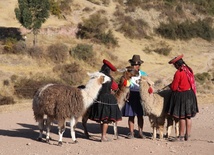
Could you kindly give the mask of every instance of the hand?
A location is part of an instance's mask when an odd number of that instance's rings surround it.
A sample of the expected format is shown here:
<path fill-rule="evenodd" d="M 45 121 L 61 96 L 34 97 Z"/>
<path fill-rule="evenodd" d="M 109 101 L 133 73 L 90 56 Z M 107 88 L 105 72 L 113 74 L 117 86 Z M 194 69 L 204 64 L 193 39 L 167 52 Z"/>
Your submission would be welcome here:
<path fill-rule="evenodd" d="M 150 86 L 148 90 L 148 93 L 151 94 L 153 93 L 153 88 Z"/>

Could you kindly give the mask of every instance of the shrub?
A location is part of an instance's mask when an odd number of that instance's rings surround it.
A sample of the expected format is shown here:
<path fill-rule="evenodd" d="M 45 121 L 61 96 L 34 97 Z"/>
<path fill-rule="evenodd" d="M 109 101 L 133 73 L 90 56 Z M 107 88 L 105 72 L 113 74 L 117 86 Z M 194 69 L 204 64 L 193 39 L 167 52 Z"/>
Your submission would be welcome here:
<path fill-rule="evenodd" d="M 3 45 L 4 43 L 4 52 L 2 53 L 13 53 L 13 47 L 16 42 L 17 44 L 17 39 L 9 37 L 10 38 L 7 38 L 5 39 Z"/>
<path fill-rule="evenodd" d="M 153 52 L 159 53 L 157 54 L 165 55 L 165 56 L 169 55 L 169 54 L 172 49 L 170 48 L 158 48 L 153 50 L 155 51 Z"/>
<path fill-rule="evenodd" d="M 99 40 L 98 41 L 96 41 L 104 44 L 109 47 L 112 46 L 114 47 L 118 45 L 118 41 L 114 36 L 111 30 L 110 30 L 106 33 L 104 33 L 98 34 L 94 37 Z"/>
<path fill-rule="evenodd" d="M 140 19 L 138 19 L 134 20 L 132 17 L 128 16 L 124 16 L 124 18 L 119 17 L 121 18 L 120 21 L 121 27 L 120 25 L 119 31 L 124 33 L 125 36 L 130 38 L 133 39 L 139 39 L 146 38 L 147 36 L 145 29 L 146 27 L 147 29 L 148 25 L 144 20 Z"/>
<path fill-rule="evenodd" d="M 42 77 L 35 80 L 35 79 L 20 78 L 22 79 L 17 80 L 14 84 L 15 95 L 20 98 L 32 99 L 35 93 L 40 87 L 49 83 L 62 83 L 58 80 L 46 78 L 42 78 Z"/>
<path fill-rule="evenodd" d="M 13 45 L 13 53 L 16 54 L 26 54 L 27 47 L 24 41 L 19 41 Z"/>
<path fill-rule="evenodd" d="M 84 23 L 79 23 L 78 26 L 79 29 L 77 33 L 77 37 L 83 39 L 89 39 L 94 38 L 95 35 L 102 33 L 106 32 L 105 31 L 108 27 L 108 22 L 107 18 L 101 16 L 101 14 L 96 13 L 91 15 L 90 16 L 88 19 L 84 19 L 83 22 Z"/>
<path fill-rule="evenodd" d="M 71 49 L 70 53 L 72 57 L 83 60 L 89 62 L 90 60 L 91 62 L 94 56 L 93 48 L 92 45 L 84 44 L 78 44 L 77 46 L 72 49 Z"/>
<path fill-rule="evenodd" d="M 127 11 L 132 12 L 134 12 L 136 8 L 140 6 L 142 4 L 143 0 L 127 0 L 127 4 L 126 2 L 127 7 Z"/>
<path fill-rule="evenodd" d="M 68 48 L 65 44 L 59 43 L 51 45 L 48 48 L 48 57 L 55 63 L 61 63 L 65 62 L 68 56 L 69 52 Z"/>
<path fill-rule="evenodd" d="M 79 29 L 76 35 L 78 37 L 76 38 L 86 39 L 90 39 L 95 42 L 97 43 L 101 43 L 108 46 L 113 46 L 113 47 L 118 45 L 117 39 L 114 36 L 111 30 L 107 30 L 108 26 L 108 21 L 106 17 L 102 17 L 100 13 L 95 13 L 90 16 L 89 19 L 87 19 L 83 20 L 83 23 L 79 23 L 78 25 L 78 29 Z"/>
<path fill-rule="evenodd" d="M 43 58 L 44 56 L 42 47 L 36 46 L 32 46 L 32 47 L 28 49 L 28 53 L 31 57 L 39 59 Z"/>
<path fill-rule="evenodd" d="M 70 63 L 72 64 L 58 65 L 53 68 L 54 73 L 55 72 L 59 72 L 60 79 L 62 79 L 64 83 L 72 85 L 78 85 L 82 84 L 82 80 L 83 81 L 85 77 L 84 75 L 86 75 L 85 73 L 79 64 L 75 63 Z"/>
<path fill-rule="evenodd" d="M 57 16 L 59 18 L 61 18 L 62 10 L 61 12 L 60 6 L 60 2 L 58 1 L 53 0 L 49 0 L 50 2 L 50 10 L 51 14 Z"/>
<path fill-rule="evenodd" d="M 73 1 L 74 0 L 63 0 L 62 2 L 61 0 L 60 8 L 62 11 L 67 13 L 71 12 L 71 7 L 70 6 Z"/>
<path fill-rule="evenodd" d="M 100 5 L 100 0 L 86 0 L 94 4 L 99 5 Z"/>
<path fill-rule="evenodd" d="M 206 72 L 202 72 L 204 73 L 199 73 L 195 74 L 195 80 L 201 84 L 205 83 L 207 81 L 211 80 L 211 75 L 208 73 Z"/>
<path fill-rule="evenodd" d="M 151 47 L 147 47 L 143 50 L 147 53 L 149 53 L 153 52 L 163 55 L 167 56 L 168 54 L 169 56 L 169 52 L 170 53 L 172 49 L 166 42 L 160 41 L 160 42 L 150 46 L 153 46 Z"/>
<path fill-rule="evenodd" d="M 8 96 L 4 96 L 0 95 L 0 105 L 5 105 L 14 104 L 15 102 L 13 98 L 13 97 Z"/>
<path fill-rule="evenodd" d="M 201 20 L 195 21 L 197 22 L 193 22 L 186 20 L 185 22 L 179 23 L 174 21 L 170 21 L 168 24 L 162 23 L 160 23 L 160 26 L 156 30 L 157 33 L 166 38 L 176 40 L 174 39 L 178 39 L 187 40 L 193 38 L 198 37 L 202 38 L 208 41 L 211 41 L 214 37 L 214 30 L 212 27 L 212 23 L 208 17 L 207 19 Z"/>

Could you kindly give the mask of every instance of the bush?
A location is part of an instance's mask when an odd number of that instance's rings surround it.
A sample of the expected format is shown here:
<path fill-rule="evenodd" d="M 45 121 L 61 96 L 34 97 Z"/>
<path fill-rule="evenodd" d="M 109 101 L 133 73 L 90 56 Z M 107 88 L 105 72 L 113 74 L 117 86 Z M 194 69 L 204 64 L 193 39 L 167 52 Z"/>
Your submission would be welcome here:
<path fill-rule="evenodd" d="M 15 102 L 13 98 L 13 97 L 8 96 L 4 96 L 0 95 L 0 105 L 5 105 L 14 104 Z"/>
<path fill-rule="evenodd" d="M 102 17 L 100 13 L 95 13 L 90 16 L 89 19 L 83 20 L 83 23 L 79 23 L 78 25 L 78 29 L 79 29 L 76 35 L 78 37 L 76 38 L 86 39 L 90 39 L 96 43 L 101 43 L 107 46 L 113 46 L 113 47 L 118 45 L 117 39 L 114 36 L 111 30 L 107 30 L 108 27 L 108 21 L 106 17 Z M 107 34 L 106 32 L 107 31 Z"/>
<path fill-rule="evenodd" d="M 57 63 L 61 63 L 65 62 L 68 57 L 69 53 L 68 47 L 65 45 L 61 43 L 57 43 L 57 44 L 50 45 L 48 48 L 48 56 L 53 62 Z"/>
<path fill-rule="evenodd" d="M 78 44 L 77 46 L 72 49 L 71 49 L 70 53 L 72 57 L 83 60 L 89 62 L 90 60 L 91 62 L 94 56 L 93 48 L 92 45 L 84 44 Z"/>
<path fill-rule="evenodd" d="M 158 48 L 153 50 L 155 51 L 154 52 L 162 55 L 166 55 L 165 56 L 169 55 L 169 54 L 172 49 L 170 48 Z"/>
<path fill-rule="evenodd" d="M 97 13 L 90 15 L 89 19 L 85 19 L 84 18 L 83 23 L 79 23 L 78 26 L 79 29 L 77 33 L 77 37 L 83 39 L 89 39 L 94 38 L 95 35 L 102 33 L 104 33 L 108 27 L 108 22 L 107 18 L 101 16 L 101 14 Z"/>
<path fill-rule="evenodd" d="M 13 53 L 16 54 L 26 54 L 27 47 L 24 41 L 19 41 L 13 45 Z"/>
<path fill-rule="evenodd" d="M 59 65 L 54 67 L 53 70 L 55 72 L 59 72 L 60 79 L 62 79 L 64 83 L 72 85 L 77 85 L 75 86 L 82 84 L 82 80 L 83 81 L 85 77 L 84 75 L 86 75 L 85 73 L 79 64 L 75 63 L 70 63 L 72 64 Z"/>
<path fill-rule="evenodd" d="M 13 53 L 14 52 L 13 49 L 14 44 L 17 43 L 17 39 L 9 37 L 10 38 L 7 38 L 5 39 L 3 45 L 4 43 L 4 52 L 2 53 Z"/>
<path fill-rule="evenodd" d="M 205 83 L 207 81 L 211 80 L 211 75 L 208 73 L 206 72 L 202 72 L 204 73 L 199 73 L 195 74 L 195 80 L 201 84 Z"/>
<path fill-rule="evenodd" d="M 145 21 L 141 19 L 136 19 L 135 21 L 132 17 L 128 16 L 124 16 L 122 19 L 120 15 L 120 25 L 121 25 L 119 29 L 118 30 L 123 33 L 124 33 L 125 36 L 130 38 L 133 39 L 139 39 L 146 38 L 147 36 L 145 29 L 146 27 L 147 29 L 148 25 Z"/>
<path fill-rule="evenodd" d="M 111 30 L 110 30 L 106 33 L 98 34 L 94 37 L 98 39 L 97 43 L 98 42 L 103 43 L 105 45 L 109 47 L 111 46 L 114 47 L 118 45 L 118 41 L 114 36 Z"/>
<path fill-rule="evenodd" d="M 36 46 L 32 46 L 32 47 L 28 49 L 28 54 L 33 58 L 35 58 L 40 59 L 44 57 L 43 51 L 42 47 Z"/>
<path fill-rule="evenodd" d="M 32 79 L 22 78 L 18 80 L 14 83 L 15 96 L 16 94 L 17 96 L 17 97 L 21 98 L 32 99 L 35 93 L 40 87 L 49 83 L 62 83 L 59 81 L 54 79 L 44 78 L 40 78 L 36 80 Z"/>
<path fill-rule="evenodd" d="M 166 56 L 170 54 L 168 53 L 170 53 L 172 49 L 166 42 L 161 41 L 158 43 L 154 43 L 156 44 L 151 45 L 151 47 L 147 47 L 143 50 L 147 53 L 149 53 L 153 52 Z"/>
<path fill-rule="evenodd" d="M 61 12 L 60 6 L 60 2 L 53 0 L 49 0 L 50 2 L 50 10 L 51 14 L 57 16 L 59 18 L 61 18 L 62 10 Z"/>
<path fill-rule="evenodd" d="M 195 21 L 197 22 L 193 22 L 186 20 L 185 22 L 179 23 L 174 21 L 170 21 L 169 24 L 161 23 L 160 24 L 159 28 L 156 29 L 156 32 L 162 36 L 166 38 L 175 40 L 177 39 L 188 40 L 192 38 L 199 37 L 204 39 L 208 41 L 211 41 L 214 37 L 214 30 L 212 27 L 212 23 L 209 17 L 208 19 L 201 20 Z"/>

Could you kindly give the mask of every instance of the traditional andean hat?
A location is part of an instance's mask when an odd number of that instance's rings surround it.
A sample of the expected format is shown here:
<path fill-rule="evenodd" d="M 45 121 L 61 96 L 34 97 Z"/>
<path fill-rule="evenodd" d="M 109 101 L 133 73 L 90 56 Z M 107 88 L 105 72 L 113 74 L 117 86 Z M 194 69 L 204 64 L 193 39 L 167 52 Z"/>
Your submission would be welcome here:
<path fill-rule="evenodd" d="M 179 60 L 183 58 L 183 55 L 184 54 L 180 55 L 174 58 L 167 63 L 172 64 L 173 64 Z"/>
<path fill-rule="evenodd" d="M 103 59 L 103 63 L 109 67 L 112 71 L 116 71 L 117 70 L 116 67 L 107 60 L 105 59 Z"/>

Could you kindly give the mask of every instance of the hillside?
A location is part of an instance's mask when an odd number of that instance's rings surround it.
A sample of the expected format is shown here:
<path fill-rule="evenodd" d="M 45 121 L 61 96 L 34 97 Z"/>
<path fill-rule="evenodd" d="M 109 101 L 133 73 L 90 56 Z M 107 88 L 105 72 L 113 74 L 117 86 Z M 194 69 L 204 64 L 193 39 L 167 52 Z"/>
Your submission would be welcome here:
<path fill-rule="evenodd" d="M 154 34 L 151 39 L 130 39 L 126 37 L 121 33 L 113 29 L 113 33 L 118 40 L 119 47 L 109 49 L 102 45 L 90 43 L 88 40 L 84 40 L 76 39 L 75 34 L 77 30 L 77 24 L 90 15 L 99 10 L 104 10 L 106 17 L 111 21 L 116 20 L 113 14 L 116 10 L 118 3 L 112 0 L 108 6 L 94 4 L 86 0 L 73 0 L 70 13 L 65 14 L 65 19 L 59 19 L 52 15 L 42 26 L 41 30 L 38 36 L 38 45 L 44 48 L 52 44 L 59 43 L 64 43 L 70 48 L 74 47 L 79 43 L 88 43 L 93 44 L 93 48 L 96 53 L 95 65 L 93 66 L 87 65 L 87 63 L 70 58 L 66 63 L 76 62 L 83 66 L 89 66 L 87 67 L 82 67 L 87 71 L 97 71 L 102 64 L 102 59 L 111 59 L 113 56 L 117 58 L 111 60 L 118 68 L 121 68 L 129 65 L 128 61 L 132 56 L 134 54 L 139 54 L 145 63 L 142 65 L 141 69 L 147 72 L 153 80 L 162 79 L 166 84 L 170 82 L 175 71 L 174 67 L 168 64 L 168 61 L 179 54 L 184 54 L 184 59 L 187 64 L 192 67 L 195 73 L 200 73 L 207 72 L 211 70 L 213 71 L 214 65 L 213 61 L 214 59 L 214 42 L 209 42 L 199 38 L 192 39 L 188 41 L 176 40 L 168 40 Z M 6 86 L 2 82 L 6 80 L 11 81 L 11 76 L 15 75 L 19 77 L 23 77 L 30 78 L 38 75 L 43 76 L 57 77 L 53 71 L 54 64 L 45 60 L 38 61 L 26 55 L 0 54 L 0 75 L 1 73 L 0 82 L 0 90 L 2 95 L 9 96 L 13 96 L 13 89 L 12 85 Z M 33 38 L 33 34 L 21 27 L 15 18 L 14 9 L 17 5 L 17 0 L 8 0 L 6 1 L 0 1 L 0 8 L 1 12 L 0 19 L 0 28 L 9 28 L 7 27 L 19 28 L 23 36 L 27 36 L 25 42 L 28 47 L 32 46 Z M 165 20 L 165 17 L 161 17 L 159 12 L 153 9 L 147 10 L 138 10 L 133 13 L 129 13 L 134 17 L 141 17 L 148 23 L 149 27 L 148 33 L 152 32 L 154 27 L 158 26 L 160 22 Z M 168 56 L 160 55 L 155 52 L 147 53 L 144 50 L 149 48 L 153 49 L 162 45 L 163 44 L 167 44 L 172 50 Z M 203 18 L 203 15 L 193 15 L 187 11 L 185 16 L 195 20 L 199 18 Z M 205 96 L 212 97 L 213 87 L 211 82 L 210 90 L 206 91 Z M 84 8 L 90 8 L 93 10 L 89 13 L 83 11 Z M 110 28 L 114 27 L 113 22 L 110 22 Z M 0 50 L 3 50 L 3 45 L 1 45 Z M 211 100 L 214 98 L 208 98 Z"/>

